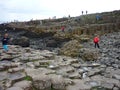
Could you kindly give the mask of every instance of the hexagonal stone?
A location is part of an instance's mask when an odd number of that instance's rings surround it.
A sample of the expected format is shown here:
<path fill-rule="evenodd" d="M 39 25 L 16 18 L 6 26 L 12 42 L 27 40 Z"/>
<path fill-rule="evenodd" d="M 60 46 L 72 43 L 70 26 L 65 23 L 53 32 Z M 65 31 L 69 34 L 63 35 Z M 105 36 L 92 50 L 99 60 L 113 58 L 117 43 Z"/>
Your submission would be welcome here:
<path fill-rule="evenodd" d="M 26 80 L 18 82 L 13 85 L 15 87 L 19 87 L 25 90 L 31 90 L 32 86 L 32 82 L 30 81 L 24 81 Z"/>
<path fill-rule="evenodd" d="M 25 73 L 17 72 L 15 73 L 9 73 L 8 75 L 8 79 L 13 83 L 18 82 L 16 81 L 20 81 L 24 79 L 24 77 L 26 77 Z"/>
<path fill-rule="evenodd" d="M 25 90 L 19 87 L 12 87 L 7 89 L 8 90 Z"/>
<path fill-rule="evenodd" d="M 101 70 L 99 69 L 92 69 L 92 70 L 88 72 L 88 76 L 92 76 L 98 74 L 102 73 L 101 72 Z"/>
<path fill-rule="evenodd" d="M 40 74 L 42 75 L 37 75 L 31 78 L 33 78 L 33 85 L 36 89 L 41 90 L 51 90 L 51 79 L 46 75 L 44 75 Z"/>

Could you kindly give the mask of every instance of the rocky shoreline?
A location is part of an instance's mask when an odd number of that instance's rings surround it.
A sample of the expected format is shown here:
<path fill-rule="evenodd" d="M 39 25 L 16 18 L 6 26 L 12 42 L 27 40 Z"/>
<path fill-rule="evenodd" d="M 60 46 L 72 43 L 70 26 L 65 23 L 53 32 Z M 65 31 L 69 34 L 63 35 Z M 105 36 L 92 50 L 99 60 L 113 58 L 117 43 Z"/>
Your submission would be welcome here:
<path fill-rule="evenodd" d="M 29 47 L 25 48 L 19 46 L 13 45 L 9 45 L 10 50 L 6 54 L 0 46 L 0 90 L 120 90 L 120 32 L 115 32 L 113 33 L 107 34 L 100 37 L 100 49 L 95 49 L 93 43 L 91 42 L 87 42 L 83 43 L 84 48 L 80 48 L 80 56 L 76 58 L 67 57 L 67 56 L 58 55 L 57 53 L 47 50 L 37 50 Z M 96 52 L 99 53 L 99 57 L 98 55 L 96 59 Z M 88 60 L 87 61 L 83 60 L 84 58 Z"/>

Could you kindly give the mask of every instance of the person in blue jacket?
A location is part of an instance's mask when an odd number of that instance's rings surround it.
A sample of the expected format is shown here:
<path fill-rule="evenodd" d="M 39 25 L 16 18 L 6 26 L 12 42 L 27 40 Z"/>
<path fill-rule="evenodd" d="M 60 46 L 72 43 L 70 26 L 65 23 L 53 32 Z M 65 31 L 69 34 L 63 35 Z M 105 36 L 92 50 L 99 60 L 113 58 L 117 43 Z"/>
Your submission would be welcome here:
<path fill-rule="evenodd" d="M 8 45 L 9 40 L 8 35 L 8 33 L 6 33 L 2 39 L 2 42 L 3 48 L 6 52 L 7 51 L 9 50 Z"/>

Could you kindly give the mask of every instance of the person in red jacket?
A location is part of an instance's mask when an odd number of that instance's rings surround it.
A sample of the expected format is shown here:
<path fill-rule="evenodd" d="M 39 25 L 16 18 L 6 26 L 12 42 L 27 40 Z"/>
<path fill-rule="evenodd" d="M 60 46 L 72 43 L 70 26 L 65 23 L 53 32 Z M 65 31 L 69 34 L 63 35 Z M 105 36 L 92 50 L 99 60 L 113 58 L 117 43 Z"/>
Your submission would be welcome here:
<path fill-rule="evenodd" d="M 100 48 L 99 44 L 100 38 L 99 40 L 99 36 L 94 37 L 94 41 L 93 39 L 95 45 L 95 49 L 96 47 Z"/>
<path fill-rule="evenodd" d="M 63 25 L 61 28 L 62 32 L 64 32 L 65 27 Z"/>

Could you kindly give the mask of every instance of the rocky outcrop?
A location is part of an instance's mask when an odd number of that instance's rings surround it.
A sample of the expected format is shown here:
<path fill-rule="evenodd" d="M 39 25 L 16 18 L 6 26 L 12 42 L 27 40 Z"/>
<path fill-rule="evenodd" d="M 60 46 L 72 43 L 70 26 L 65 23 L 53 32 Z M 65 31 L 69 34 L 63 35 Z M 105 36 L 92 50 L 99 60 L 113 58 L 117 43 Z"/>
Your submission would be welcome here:
<path fill-rule="evenodd" d="M 54 35 L 53 37 L 56 41 L 61 42 L 65 42 L 71 40 L 71 36 L 72 37 L 70 34 L 62 33 L 64 32 L 59 32 L 55 34 Z"/>
<path fill-rule="evenodd" d="M 26 37 L 22 37 L 20 38 L 16 38 L 12 40 L 12 44 L 17 45 L 19 45 L 23 47 L 29 47 L 30 45 L 30 40 Z"/>
<path fill-rule="evenodd" d="M 68 42 L 69 43 L 64 44 L 60 51 L 61 54 L 74 57 L 79 55 L 79 49 L 83 47 L 77 40 L 72 40 Z"/>

